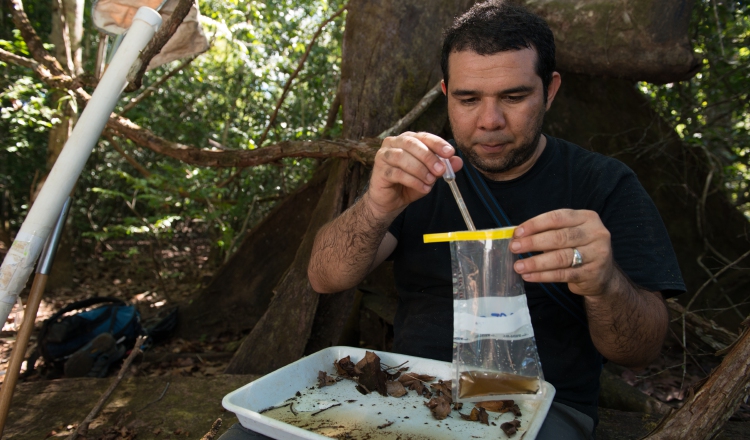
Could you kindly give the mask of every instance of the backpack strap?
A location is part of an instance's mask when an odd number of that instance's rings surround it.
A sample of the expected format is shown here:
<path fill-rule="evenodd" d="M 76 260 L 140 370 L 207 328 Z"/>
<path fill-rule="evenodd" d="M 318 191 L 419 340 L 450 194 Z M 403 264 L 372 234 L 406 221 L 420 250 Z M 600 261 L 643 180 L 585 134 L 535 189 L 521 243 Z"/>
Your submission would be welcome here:
<path fill-rule="evenodd" d="M 74 310 L 86 308 L 97 304 L 106 303 L 110 303 L 120 305 L 126 305 L 125 301 L 112 297 L 93 297 L 83 300 L 74 302 L 64 307 L 45 321 L 53 322 L 66 313 Z"/>
<path fill-rule="evenodd" d="M 484 179 L 479 172 L 464 156 L 453 140 L 449 142 L 454 146 L 457 153 L 463 160 L 465 173 L 460 173 L 465 175 L 468 185 L 478 197 L 490 215 L 493 221 L 500 227 L 512 226 L 511 222 L 497 200 L 492 194 Z M 542 289 L 552 300 L 569 313 L 584 326 L 588 328 L 585 312 L 582 306 L 574 301 L 570 296 L 565 294 L 555 283 L 538 283 Z M 523 254 L 518 254 L 520 259 L 527 258 L 533 256 L 530 252 Z"/>

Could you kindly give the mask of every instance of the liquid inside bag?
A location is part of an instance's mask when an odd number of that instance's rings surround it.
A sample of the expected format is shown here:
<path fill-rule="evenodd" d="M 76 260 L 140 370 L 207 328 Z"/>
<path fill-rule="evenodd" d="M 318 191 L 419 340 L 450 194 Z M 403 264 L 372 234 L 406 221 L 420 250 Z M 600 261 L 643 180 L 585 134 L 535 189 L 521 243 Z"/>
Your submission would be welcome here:
<path fill-rule="evenodd" d="M 459 402 L 476 402 L 492 400 L 537 400 L 543 398 L 543 376 L 522 279 L 512 268 L 517 257 L 508 249 L 514 228 L 497 229 L 424 235 L 425 242 L 449 241 L 451 250 L 454 302 L 453 368 L 454 372 L 453 400 Z"/>

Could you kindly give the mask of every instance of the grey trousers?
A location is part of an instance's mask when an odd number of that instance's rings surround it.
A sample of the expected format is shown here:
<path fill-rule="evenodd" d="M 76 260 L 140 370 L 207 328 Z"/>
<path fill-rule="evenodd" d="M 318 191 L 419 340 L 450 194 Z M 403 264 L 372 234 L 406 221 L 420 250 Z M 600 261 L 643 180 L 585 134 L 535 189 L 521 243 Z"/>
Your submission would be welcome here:
<path fill-rule="evenodd" d="M 555 402 L 553 402 L 537 437 L 538 440 L 594 440 L 594 423 L 592 418 L 568 406 Z M 221 436 L 218 440 L 242 440 L 265 439 L 272 439 L 272 438 L 255 432 L 248 429 L 238 423 L 230 427 L 228 431 Z"/>

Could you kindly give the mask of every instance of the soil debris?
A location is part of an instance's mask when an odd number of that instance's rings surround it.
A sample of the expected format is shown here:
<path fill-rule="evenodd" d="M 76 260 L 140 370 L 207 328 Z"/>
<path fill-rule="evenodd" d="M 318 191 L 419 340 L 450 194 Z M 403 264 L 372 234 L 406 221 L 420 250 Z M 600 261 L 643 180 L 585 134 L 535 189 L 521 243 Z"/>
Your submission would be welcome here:
<path fill-rule="evenodd" d="M 392 425 L 393 425 L 394 421 L 388 421 L 387 423 L 377 426 L 377 429 L 383 429 Z"/>

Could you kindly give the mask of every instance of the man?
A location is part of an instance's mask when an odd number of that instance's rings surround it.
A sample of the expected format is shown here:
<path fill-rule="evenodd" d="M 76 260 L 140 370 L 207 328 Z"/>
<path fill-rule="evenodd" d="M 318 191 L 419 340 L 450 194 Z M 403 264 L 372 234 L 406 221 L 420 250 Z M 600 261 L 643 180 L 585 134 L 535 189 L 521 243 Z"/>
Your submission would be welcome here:
<path fill-rule="evenodd" d="M 591 438 L 596 422 L 600 372 L 604 358 L 628 367 L 644 367 L 658 355 L 667 329 L 668 315 L 663 299 L 685 290 L 669 239 L 657 210 L 631 170 L 618 161 L 585 150 L 570 143 L 541 134 L 542 121 L 562 82 L 555 68 L 554 37 L 544 21 L 519 6 L 491 1 L 474 6 L 447 30 L 442 52 L 443 90 L 447 97 L 449 118 L 458 151 L 447 141 L 427 133 L 408 133 L 385 139 L 377 154 L 367 190 L 356 204 L 318 232 L 307 274 L 315 291 L 327 294 L 352 288 L 389 256 L 394 262 L 394 272 L 400 299 L 394 326 L 394 351 L 450 362 L 452 350 L 452 297 L 450 255 L 447 244 L 423 244 L 423 234 L 467 229 L 446 184 L 440 179 L 445 168 L 440 158 L 450 159 L 468 208 L 479 230 L 507 225 L 518 225 L 510 247 L 520 257 L 513 268 L 523 277 L 544 377 L 558 389 L 554 403 L 539 438 Z"/>

